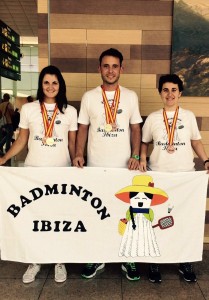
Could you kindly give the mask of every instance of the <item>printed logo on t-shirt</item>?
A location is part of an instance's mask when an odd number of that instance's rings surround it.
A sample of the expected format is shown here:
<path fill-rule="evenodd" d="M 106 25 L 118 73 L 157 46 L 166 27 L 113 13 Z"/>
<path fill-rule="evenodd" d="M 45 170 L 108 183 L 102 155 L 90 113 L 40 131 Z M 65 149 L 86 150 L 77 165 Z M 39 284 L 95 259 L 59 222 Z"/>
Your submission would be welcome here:
<path fill-rule="evenodd" d="M 174 133 L 174 137 L 173 144 L 175 150 L 178 150 L 178 147 L 183 146 L 185 146 L 185 142 L 181 142 L 181 140 L 179 132 L 180 130 L 184 129 L 184 125 L 182 123 L 182 119 L 178 118 L 177 121 Z M 163 130 L 162 140 L 160 141 L 156 141 L 156 146 L 161 146 L 162 148 L 162 150 L 167 150 L 168 146 L 169 146 L 168 139 L 168 135 L 165 127 Z M 173 117 L 169 117 L 171 118 L 168 118 L 168 123 L 170 130 L 171 130 L 173 122 Z"/>
<path fill-rule="evenodd" d="M 46 147 L 50 147 L 52 148 L 57 146 L 57 143 L 63 142 L 63 138 L 58 138 L 58 136 L 56 132 L 56 128 L 57 127 L 53 126 L 52 136 L 53 142 L 49 144 L 48 142 L 48 144 L 43 140 L 46 140 L 45 135 L 45 130 L 44 126 L 43 119 L 42 120 L 40 134 L 34 135 L 34 141 L 38 141 L 41 142 L 41 146 Z M 49 123 L 51 122 L 54 110 L 54 107 L 53 109 L 49 108 L 48 110 L 47 108 L 47 118 Z M 56 120 L 55 118 L 54 124 L 61 124 L 61 120 Z M 56 119 L 59 114 L 59 112 L 57 112 L 56 117 Z"/>
<path fill-rule="evenodd" d="M 114 124 L 110 124 L 112 128 L 113 129 L 109 131 L 109 130 L 107 131 L 106 127 L 107 123 L 106 119 L 105 110 L 104 113 L 102 115 L 102 119 L 101 123 L 97 129 L 97 133 L 101 134 L 102 137 L 107 138 L 117 138 L 120 133 L 124 133 L 125 132 L 124 128 L 120 128 L 120 125 L 117 120 L 117 115 L 122 113 L 123 112 L 122 109 L 118 108 L 116 116 L 116 119 Z M 114 99 L 108 99 L 109 106 L 112 107 L 114 102 Z M 102 105 L 104 105 L 103 101 L 102 100 Z"/>

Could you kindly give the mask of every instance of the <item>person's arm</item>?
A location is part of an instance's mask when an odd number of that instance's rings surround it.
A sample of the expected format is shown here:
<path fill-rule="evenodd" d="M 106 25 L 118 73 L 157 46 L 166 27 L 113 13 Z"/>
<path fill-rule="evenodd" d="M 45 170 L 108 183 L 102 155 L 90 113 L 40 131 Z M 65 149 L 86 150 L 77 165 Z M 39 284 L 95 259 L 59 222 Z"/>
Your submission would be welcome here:
<path fill-rule="evenodd" d="M 73 160 L 75 157 L 75 149 L 76 135 L 77 131 L 69 131 L 68 134 L 68 145 L 71 161 L 72 163 L 73 161 Z"/>
<path fill-rule="evenodd" d="M 131 157 L 128 162 L 128 169 L 133 170 L 138 170 L 139 168 L 139 159 L 133 158 L 134 155 L 139 156 L 140 147 L 141 139 L 141 134 L 140 125 L 138 124 L 130 124 L 131 136 Z"/>
<path fill-rule="evenodd" d="M 202 159 L 203 162 L 209 159 L 208 158 L 208 157 L 205 151 L 202 143 L 201 140 L 191 140 L 191 144 L 193 149 L 199 158 Z M 209 172 L 209 161 L 204 164 L 205 169 Z"/>
<path fill-rule="evenodd" d="M 17 139 L 13 144 L 7 153 L 1 158 L 0 159 L 0 165 L 2 165 L 6 163 L 6 161 L 10 159 L 16 155 L 27 145 L 29 136 L 29 129 L 23 129 L 21 128 Z"/>
<path fill-rule="evenodd" d="M 79 126 L 76 143 L 76 152 L 75 157 L 73 161 L 73 165 L 77 167 L 81 167 L 82 168 L 85 162 L 84 159 L 84 152 L 87 139 L 88 133 L 88 129 L 89 125 L 80 124 Z"/>
<path fill-rule="evenodd" d="M 10 116 L 11 118 L 14 114 L 14 108 L 12 104 L 10 103 L 9 102 L 8 109 Z"/>
<path fill-rule="evenodd" d="M 141 147 L 140 160 L 140 164 L 139 168 L 141 172 L 146 172 L 147 170 L 147 161 L 146 159 L 148 151 L 149 143 L 146 143 L 142 142 Z"/>

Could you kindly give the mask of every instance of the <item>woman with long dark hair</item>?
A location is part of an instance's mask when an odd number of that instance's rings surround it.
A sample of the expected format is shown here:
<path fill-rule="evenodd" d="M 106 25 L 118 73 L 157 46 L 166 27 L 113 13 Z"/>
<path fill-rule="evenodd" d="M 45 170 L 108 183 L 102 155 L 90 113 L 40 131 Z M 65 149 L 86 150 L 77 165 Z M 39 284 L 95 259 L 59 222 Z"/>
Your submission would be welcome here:
<path fill-rule="evenodd" d="M 23 105 L 20 114 L 20 121 L 19 125 L 20 131 L 19 136 L 10 149 L 0 160 L 0 165 L 5 164 L 7 160 L 18 154 L 27 144 L 28 148 L 28 152 L 25 161 L 25 166 L 32 167 L 64 167 L 71 166 L 71 162 L 75 156 L 75 143 L 77 127 L 77 113 L 75 108 L 67 104 L 66 87 L 64 79 L 60 71 L 57 67 L 51 65 L 46 67 L 40 72 L 37 96 L 37 100 Z M 34 281 L 37 274 L 40 270 L 40 264 L 30 264 L 27 270 L 23 276 L 23 283 L 29 283 Z M 66 269 L 64 264 L 55 264 L 55 282 L 64 282 L 67 277 Z"/>

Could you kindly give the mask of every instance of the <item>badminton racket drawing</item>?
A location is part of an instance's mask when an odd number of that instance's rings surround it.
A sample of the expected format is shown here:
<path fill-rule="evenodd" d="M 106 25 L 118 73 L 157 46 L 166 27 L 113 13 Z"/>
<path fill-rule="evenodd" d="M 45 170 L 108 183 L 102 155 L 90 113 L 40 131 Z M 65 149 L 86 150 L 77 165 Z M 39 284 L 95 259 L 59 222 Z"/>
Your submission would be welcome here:
<path fill-rule="evenodd" d="M 164 217 L 160 219 L 159 219 L 157 224 L 152 226 L 152 228 L 158 227 L 159 225 L 160 229 L 166 229 L 173 226 L 174 224 L 174 220 L 172 216 L 167 216 L 165 217 Z"/>

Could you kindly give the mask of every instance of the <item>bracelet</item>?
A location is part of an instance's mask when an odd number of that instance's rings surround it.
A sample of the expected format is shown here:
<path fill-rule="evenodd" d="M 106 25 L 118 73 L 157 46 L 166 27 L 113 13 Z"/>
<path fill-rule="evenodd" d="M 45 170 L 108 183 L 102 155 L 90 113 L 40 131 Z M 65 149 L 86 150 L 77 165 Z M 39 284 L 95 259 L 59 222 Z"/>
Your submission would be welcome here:
<path fill-rule="evenodd" d="M 140 156 L 138 155 L 132 155 L 132 158 L 135 158 L 136 160 L 140 160 Z"/>
<path fill-rule="evenodd" d="M 209 163 L 209 159 L 208 159 L 206 160 L 205 160 L 203 164 L 205 165 L 208 161 Z"/>

